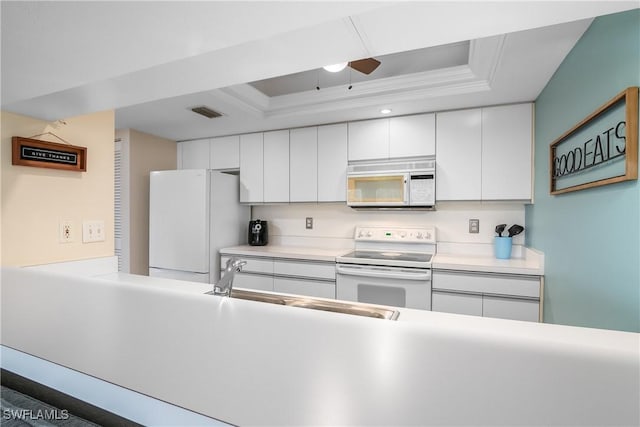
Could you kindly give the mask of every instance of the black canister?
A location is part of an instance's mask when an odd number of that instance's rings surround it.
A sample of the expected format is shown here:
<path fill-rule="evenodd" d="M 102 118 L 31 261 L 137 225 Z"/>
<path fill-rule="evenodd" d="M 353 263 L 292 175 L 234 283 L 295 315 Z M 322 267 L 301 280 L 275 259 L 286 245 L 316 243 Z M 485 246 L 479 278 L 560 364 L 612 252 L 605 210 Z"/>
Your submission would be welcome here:
<path fill-rule="evenodd" d="M 248 241 L 251 246 L 263 246 L 268 244 L 268 222 L 257 219 L 249 221 L 248 236 Z"/>

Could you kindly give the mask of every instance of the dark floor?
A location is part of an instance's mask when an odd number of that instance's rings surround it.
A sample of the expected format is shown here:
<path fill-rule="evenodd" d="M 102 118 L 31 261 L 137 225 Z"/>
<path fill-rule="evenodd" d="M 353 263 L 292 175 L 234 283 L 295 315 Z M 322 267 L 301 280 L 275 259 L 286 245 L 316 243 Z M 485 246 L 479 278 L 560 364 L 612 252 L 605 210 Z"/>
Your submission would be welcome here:
<path fill-rule="evenodd" d="M 67 410 L 54 407 L 29 396 L 9 388 L 2 385 L 0 392 L 0 407 L 2 414 L 0 423 L 3 427 L 34 426 L 42 427 L 55 426 L 80 427 L 91 427 L 99 425 L 85 420 L 72 414 Z"/>
<path fill-rule="evenodd" d="M 141 425 L 103 409 L 4 369 L 0 369 L 0 382 L 1 386 L 0 401 L 0 426 L 4 427 L 25 426 L 41 427 L 54 426 L 77 427 L 110 426 L 119 427 L 137 427 Z"/>

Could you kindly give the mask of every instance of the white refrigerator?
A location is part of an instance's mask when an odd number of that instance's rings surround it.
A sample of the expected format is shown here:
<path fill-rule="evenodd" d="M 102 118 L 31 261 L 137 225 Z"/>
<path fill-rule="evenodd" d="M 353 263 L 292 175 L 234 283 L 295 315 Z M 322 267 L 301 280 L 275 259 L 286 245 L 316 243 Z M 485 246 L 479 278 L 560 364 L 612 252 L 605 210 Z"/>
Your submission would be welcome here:
<path fill-rule="evenodd" d="M 239 204 L 239 176 L 204 169 L 154 171 L 150 173 L 149 262 L 149 276 L 209 283 L 215 283 L 219 277 L 219 249 L 246 243 L 250 216 L 250 207 Z"/>

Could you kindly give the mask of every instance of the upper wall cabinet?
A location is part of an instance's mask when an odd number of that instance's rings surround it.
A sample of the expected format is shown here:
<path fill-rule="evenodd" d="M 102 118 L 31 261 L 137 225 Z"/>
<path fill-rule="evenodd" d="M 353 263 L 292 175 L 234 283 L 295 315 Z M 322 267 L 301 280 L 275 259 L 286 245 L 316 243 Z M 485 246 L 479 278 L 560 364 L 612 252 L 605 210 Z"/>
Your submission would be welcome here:
<path fill-rule="evenodd" d="M 318 198 L 318 127 L 307 127 L 309 128 L 290 129 L 290 142 L 289 174 L 290 182 L 289 201 L 294 202 L 315 202 Z"/>
<path fill-rule="evenodd" d="M 437 113 L 436 195 L 438 200 L 481 200 L 481 177 L 482 171 L 481 167 L 482 145 L 482 114 L 481 109 L 473 109 L 441 113 Z"/>
<path fill-rule="evenodd" d="M 263 178 L 264 186 L 264 203 L 281 202 L 289 202 L 289 130 L 281 130 L 279 131 L 264 132 L 264 174 Z"/>
<path fill-rule="evenodd" d="M 437 182 L 436 197 L 438 201 L 451 200 L 532 200 L 532 103 L 523 104 L 483 108 L 441 113 L 437 114 Z"/>
<path fill-rule="evenodd" d="M 389 119 L 379 119 L 377 120 L 368 120 L 348 123 L 348 161 L 380 159 L 387 159 L 389 155 Z"/>
<path fill-rule="evenodd" d="M 532 196 L 532 135 L 533 103 L 482 108 L 482 199 L 487 200 L 530 200 Z"/>
<path fill-rule="evenodd" d="M 389 158 L 395 158 L 425 156 L 435 155 L 436 151 L 436 137 L 435 114 L 423 114 L 417 115 L 389 118 Z"/>
<path fill-rule="evenodd" d="M 209 139 L 205 139 L 181 142 L 178 145 L 178 169 L 218 169 L 222 170 L 237 169 L 240 167 L 239 160 L 239 143 L 240 137 L 236 134 L 235 136 L 217 137 Z"/>
<path fill-rule="evenodd" d="M 264 155 L 263 148 L 263 133 L 254 133 L 252 134 L 240 135 L 239 139 L 240 145 L 240 202 L 245 203 L 262 203 L 264 199 L 263 177 L 264 167 L 263 159 Z"/>
<path fill-rule="evenodd" d="M 178 145 L 178 165 L 180 169 L 209 169 L 210 167 L 209 163 L 210 153 L 210 139 L 200 139 L 202 140 L 197 140 L 181 142 Z"/>
<path fill-rule="evenodd" d="M 240 135 L 233 135 L 235 136 L 216 137 L 211 139 L 210 144 L 210 159 L 209 163 L 211 169 L 221 170 L 236 169 L 240 167 L 239 149 L 240 143 Z"/>
<path fill-rule="evenodd" d="M 348 124 L 348 161 L 388 159 L 410 157 L 429 156 L 435 154 L 435 114 L 422 114 L 417 115 L 353 122 Z"/>
<path fill-rule="evenodd" d="M 317 198 L 318 202 L 331 202 L 346 201 L 346 192 L 347 148 L 347 123 L 328 125 L 318 127 L 317 168 L 318 175 L 317 182 Z"/>

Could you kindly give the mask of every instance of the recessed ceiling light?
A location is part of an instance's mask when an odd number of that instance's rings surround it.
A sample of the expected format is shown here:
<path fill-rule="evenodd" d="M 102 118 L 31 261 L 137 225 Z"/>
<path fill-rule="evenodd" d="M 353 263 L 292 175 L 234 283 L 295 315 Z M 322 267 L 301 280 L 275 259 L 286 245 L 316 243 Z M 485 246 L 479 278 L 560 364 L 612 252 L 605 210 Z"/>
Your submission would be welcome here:
<path fill-rule="evenodd" d="M 334 64 L 325 66 L 323 67 L 326 71 L 333 72 L 337 72 L 341 71 L 346 67 L 348 63 L 347 62 L 343 62 L 343 63 Z"/>
<path fill-rule="evenodd" d="M 392 110 L 387 108 L 383 108 L 385 109 L 381 109 L 380 112 L 382 114 L 388 114 L 392 112 Z"/>

